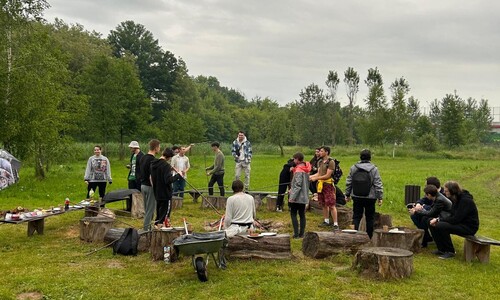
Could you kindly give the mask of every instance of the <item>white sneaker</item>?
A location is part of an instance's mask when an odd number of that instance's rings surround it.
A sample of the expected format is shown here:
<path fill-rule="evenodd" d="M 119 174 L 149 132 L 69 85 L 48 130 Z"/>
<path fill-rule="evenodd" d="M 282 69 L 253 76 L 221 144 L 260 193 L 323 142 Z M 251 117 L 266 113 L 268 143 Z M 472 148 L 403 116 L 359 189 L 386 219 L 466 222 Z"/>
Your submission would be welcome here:
<path fill-rule="evenodd" d="M 276 212 L 283 212 L 283 210 L 281 208 L 277 207 Z"/>

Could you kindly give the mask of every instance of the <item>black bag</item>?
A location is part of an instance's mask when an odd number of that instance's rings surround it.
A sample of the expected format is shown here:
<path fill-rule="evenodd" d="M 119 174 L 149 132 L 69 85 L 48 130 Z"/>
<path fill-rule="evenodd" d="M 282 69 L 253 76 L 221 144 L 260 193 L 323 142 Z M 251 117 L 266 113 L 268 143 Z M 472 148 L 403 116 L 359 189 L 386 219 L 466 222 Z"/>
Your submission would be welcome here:
<path fill-rule="evenodd" d="M 337 185 L 340 180 L 341 176 L 342 178 L 343 173 L 342 169 L 340 167 L 340 161 L 334 158 L 329 158 L 326 163 L 327 167 L 330 162 L 332 159 L 335 163 L 335 168 L 332 173 L 331 176 L 332 179 L 334 183 L 334 185 Z"/>
<path fill-rule="evenodd" d="M 336 196 L 336 204 L 341 205 L 346 205 L 345 195 L 344 194 L 342 190 L 337 186 L 335 186 Z"/>
<path fill-rule="evenodd" d="M 372 184 L 372 182 L 370 172 L 355 165 L 356 169 L 356 170 L 352 176 L 352 195 L 361 197 L 365 197 L 369 196 Z"/>
<path fill-rule="evenodd" d="M 126 228 L 119 240 L 114 243 L 113 248 L 113 254 L 119 253 L 125 255 L 137 255 L 138 251 L 138 242 L 139 238 L 138 231 L 134 228 Z"/>

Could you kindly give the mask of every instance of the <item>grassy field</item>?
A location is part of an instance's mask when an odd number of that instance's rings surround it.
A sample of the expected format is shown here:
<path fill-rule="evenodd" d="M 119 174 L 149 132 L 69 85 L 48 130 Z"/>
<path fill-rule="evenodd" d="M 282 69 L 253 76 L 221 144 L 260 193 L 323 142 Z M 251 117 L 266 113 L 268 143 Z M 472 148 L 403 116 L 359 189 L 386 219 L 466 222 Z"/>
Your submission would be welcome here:
<path fill-rule="evenodd" d="M 301 251 L 301 240 L 292 240 L 293 259 L 289 261 L 238 260 L 229 262 L 227 270 L 218 270 L 211 261 L 208 269 L 209 281 L 203 284 L 198 281 L 188 258 L 166 266 L 163 262 L 152 262 L 149 253 L 142 253 L 135 257 L 125 256 L 113 256 L 111 248 L 89 255 L 85 255 L 103 244 L 86 244 L 79 239 L 79 221 L 83 216 L 83 212 L 78 211 L 46 219 L 44 235 L 26 236 L 26 224 L 16 225 L 6 224 L 0 225 L 0 299 L 15 299 L 19 294 L 33 292 L 41 293 L 44 299 L 324 299 L 407 299 L 419 297 L 434 299 L 497 299 L 500 293 L 497 285 L 500 280 L 500 247 L 492 247 L 490 264 L 465 263 L 462 258 L 463 238 L 453 237 L 457 253 L 456 259 L 443 261 L 430 254 L 435 245 L 414 256 L 414 274 L 408 279 L 387 282 L 368 280 L 360 277 L 350 269 L 353 257 L 344 255 L 318 260 L 304 257 Z M 500 239 L 499 211 L 498 196 L 500 192 L 500 161 L 496 159 L 483 160 L 411 158 L 379 156 L 375 152 L 373 161 L 379 168 L 384 183 L 385 195 L 384 205 L 376 210 L 393 216 L 393 225 L 413 226 L 404 206 L 404 186 L 408 184 L 423 185 L 426 177 L 433 175 L 444 181 L 454 179 L 473 194 L 479 210 L 481 224 L 478 234 Z M 54 165 L 44 181 L 33 179 L 31 167 L 22 169 L 20 183 L 0 192 L 0 210 L 12 209 L 20 205 L 29 208 L 45 208 L 63 203 L 65 196 L 76 202 L 82 200 L 86 193 L 83 176 L 86 161 L 81 160 L 70 164 Z M 275 155 L 255 155 L 252 164 L 251 190 L 277 190 L 278 176 L 285 159 Z M 181 218 L 186 217 L 194 226 L 195 231 L 202 231 L 204 222 L 217 220 L 217 215 L 211 210 L 202 210 L 186 194 L 183 209 L 173 211 L 172 220 L 174 225 L 181 226 Z M 213 159 L 212 153 L 195 154 L 191 155 L 192 166 L 188 180 L 195 188 L 206 188 L 207 180 L 203 170 Z M 126 188 L 127 161 L 111 160 L 114 184 L 108 190 Z M 271 219 L 285 222 L 287 234 L 292 232 L 289 215 L 261 210 L 257 213 L 260 219 Z M 307 213 L 307 231 L 318 231 L 321 218 L 318 214 Z M 225 183 L 229 186 L 234 174 L 234 163 L 227 157 Z M 357 156 L 338 156 L 345 173 L 356 160 Z M 123 221 L 141 228 L 142 220 L 119 217 Z M 112 203 L 112 208 L 122 209 L 123 203 Z M 117 223 L 121 228 L 127 225 Z M 343 176 L 341 186 L 346 181 Z"/>

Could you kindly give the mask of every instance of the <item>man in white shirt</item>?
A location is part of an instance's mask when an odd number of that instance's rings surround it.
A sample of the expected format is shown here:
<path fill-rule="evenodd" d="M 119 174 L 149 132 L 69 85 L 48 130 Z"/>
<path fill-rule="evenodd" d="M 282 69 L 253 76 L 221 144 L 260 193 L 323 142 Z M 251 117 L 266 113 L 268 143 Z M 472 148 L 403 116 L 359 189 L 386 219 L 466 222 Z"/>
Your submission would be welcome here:
<path fill-rule="evenodd" d="M 171 165 L 177 170 L 178 170 L 182 177 L 177 180 L 173 182 L 173 195 L 183 198 L 184 196 L 184 191 L 186 183 L 187 175 L 188 170 L 189 171 L 190 167 L 189 158 L 184 154 L 188 151 L 186 147 L 180 147 L 178 154 L 173 157 L 171 161 Z"/>
<path fill-rule="evenodd" d="M 253 225 L 256 214 L 255 202 L 253 197 L 251 195 L 244 193 L 244 183 L 240 180 L 235 180 L 232 184 L 233 195 L 227 199 L 226 208 L 226 212 L 224 222 L 224 226 L 227 237 L 231 237 L 243 232 L 245 232 L 249 229 L 253 229 Z"/>

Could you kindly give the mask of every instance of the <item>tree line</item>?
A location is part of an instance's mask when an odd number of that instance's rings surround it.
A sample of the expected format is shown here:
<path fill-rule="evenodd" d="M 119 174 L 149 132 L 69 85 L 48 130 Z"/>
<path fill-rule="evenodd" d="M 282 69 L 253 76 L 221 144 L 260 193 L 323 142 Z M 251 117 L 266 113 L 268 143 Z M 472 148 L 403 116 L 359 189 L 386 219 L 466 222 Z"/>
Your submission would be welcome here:
<path fill-rule="evenodd" d="M 491 117 L 487 100 L 464 99 L 453 93 L 432 102 L 430 115 L 421 114 L 419 101 L 410 95 L 410 83 L 402 77 L 391 83 L 388 96 L 384 91 L 382 76 L 377 68 L 370 68 L 364 81 L 369 91 L 362 104 L 356 103 L 361 77 L 351 66 L 341 76 L 333 69 L 326 74 L 324 89 L 313 82 L 300 91 L 298 98 L 281 107 L 274 99 L 257 97 L 248 100 L 238 89 L 222 86 L 216 76 L 192 76 L 182 58 L 162 48 L 151 32 L 142 25 L 129 20 L 120 23 L 105 37 L 96 32 L 90 32 L 80 25 L 68 24 L 57 18 L 54 23 L 47 23 L 43 18 L 43 11 L 50 6 L 45 0 L 0 0 L 2 8 L 0 15 L 0 66 L 0 113 L 0 144 L 20 159 L 33 159 L 37 176 L 43 177 L 52 157 L 64 149 L 64 145 L 73 141 L 120 142 L 124 145 L 131 140 L 143 140 L 158 138 L 163 141 L 182 144 L 211 141 L 230 141 L 241 128 L 254 143 L 273 143 L 282 149 L 287 145 L 300 145 L 314 147 L 320 145 L 351 145 L 356 144 L 379 145 L 399 143 L 410 143 L 429 151 L 442 147 L 451 147 L 487 141 Z M 344 84 L 349 103 L 343 107 L 337 99 L 341 79 Z"/>

